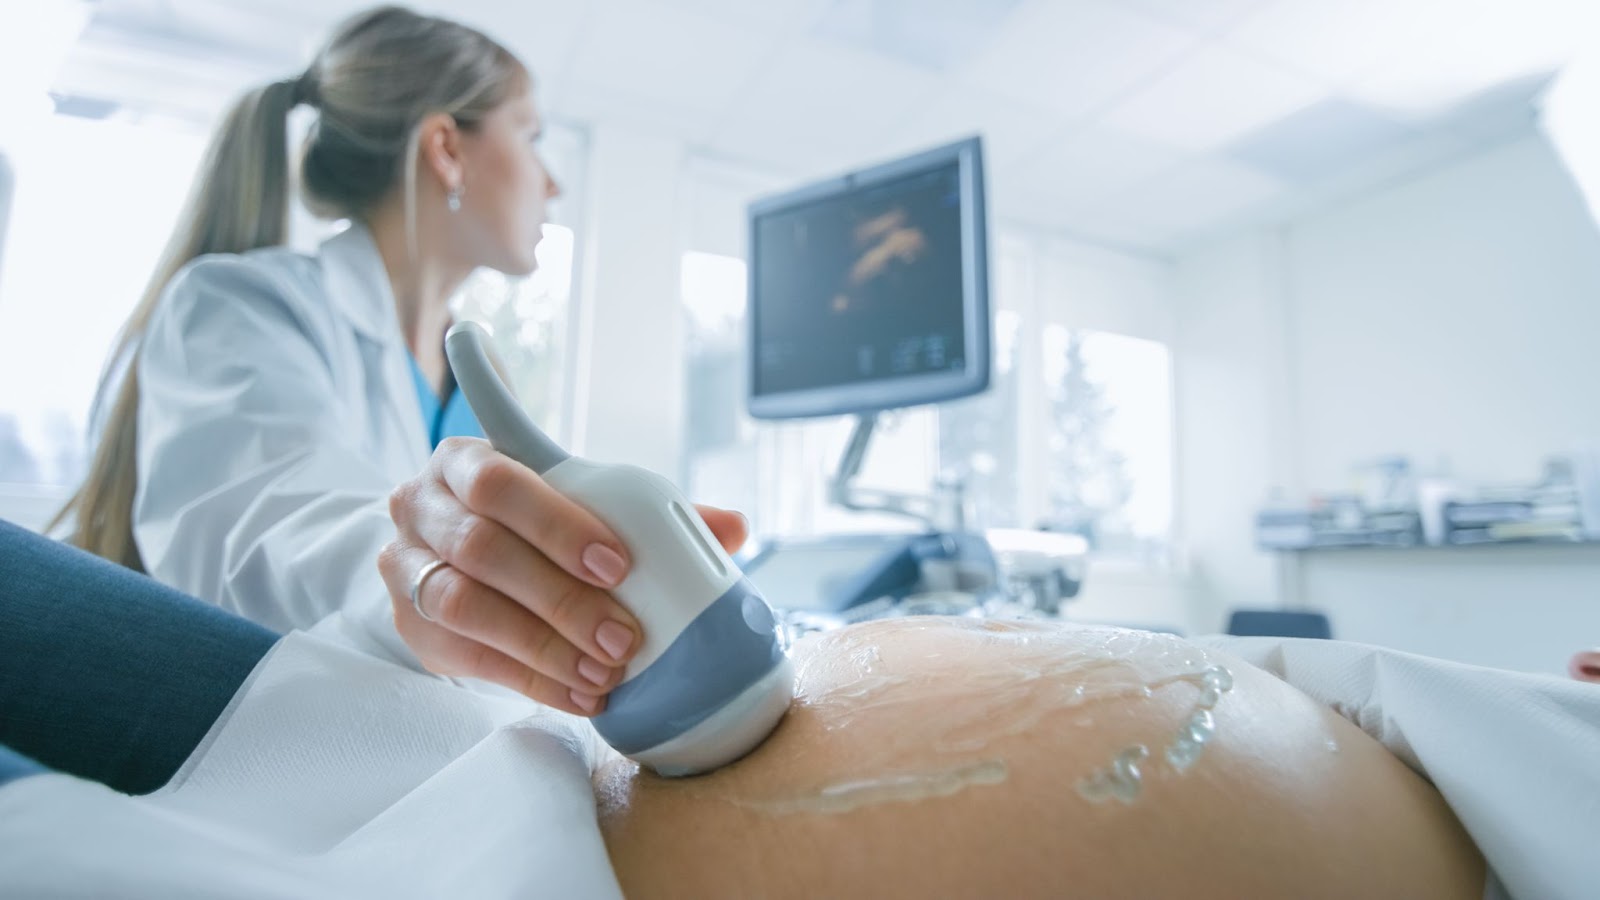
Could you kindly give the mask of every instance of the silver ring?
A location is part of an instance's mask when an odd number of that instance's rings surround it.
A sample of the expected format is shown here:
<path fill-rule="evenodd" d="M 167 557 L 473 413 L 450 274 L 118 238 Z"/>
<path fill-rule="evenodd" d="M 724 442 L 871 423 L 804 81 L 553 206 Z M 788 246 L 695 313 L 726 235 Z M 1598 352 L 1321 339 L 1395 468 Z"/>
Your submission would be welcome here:
<path fill-rule="evenodd" d="M 445 566 L 446 562 L 441 559 L 436 559 L 421 567 L 411 580 L 409 596 L 412 606 L 420 617 L 429 622 L 438 621 L 425 612 L 420 604 L 420 592 L 426 579 L 440 568 Z"/>

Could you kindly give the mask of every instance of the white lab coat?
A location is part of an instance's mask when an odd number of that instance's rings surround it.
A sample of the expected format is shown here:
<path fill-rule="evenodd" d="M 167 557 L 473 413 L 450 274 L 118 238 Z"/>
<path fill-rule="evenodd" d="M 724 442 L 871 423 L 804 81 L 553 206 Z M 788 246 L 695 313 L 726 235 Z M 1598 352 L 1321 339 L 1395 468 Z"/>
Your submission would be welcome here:
<path fill-rule="evenodd" d="M 376 565 L 377 553 L 395 534 L 386 506 L 391 489 L 424 469 L 431 452 L 383 261 L 365 227 L 354 225 L 324 243 L 314 258 L 281 247 L 199 258 L 180 271 L 166 290 L 137 354 L 140 389 L 137 454 L 140 477 L 133 513 L 135 538 L 149 573 L 167 583 L 280 632 L 309 626 L 341 609 L 365 624 L 386 646 L 408 656 L 393 629 L 392 611 Z"/>

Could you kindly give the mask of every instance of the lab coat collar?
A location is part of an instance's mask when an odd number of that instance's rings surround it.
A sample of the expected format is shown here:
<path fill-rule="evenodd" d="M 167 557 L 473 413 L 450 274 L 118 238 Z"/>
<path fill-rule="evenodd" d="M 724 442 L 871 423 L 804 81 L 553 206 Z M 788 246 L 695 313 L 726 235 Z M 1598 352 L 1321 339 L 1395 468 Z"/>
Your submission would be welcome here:
<path fill-rule="evenodd" d="M 325 285 L 330 300 L 358 332 L 381 345 L 399 337 L 399 327 L 392 290 L 382 258 L 368 229 L 353 219 L 348 228 L 320 244 L 319 255 L 323 264 Z"/>
<path fill-rule="evenodd" d="M 387 387 L 385 407 L 393 422 L 406 436 L 415 467 L 420 469 L 426 462 L 430 447 L 409 368 L 410 354 L 400 328 L 387 271 L 371 234 L 364 225 L 353 220 L 346 230 L 324 241 L 319 248 L 325 288 L 330 302 L 356 332 L 368 340 L 377 351 L 375 362 Z"/>

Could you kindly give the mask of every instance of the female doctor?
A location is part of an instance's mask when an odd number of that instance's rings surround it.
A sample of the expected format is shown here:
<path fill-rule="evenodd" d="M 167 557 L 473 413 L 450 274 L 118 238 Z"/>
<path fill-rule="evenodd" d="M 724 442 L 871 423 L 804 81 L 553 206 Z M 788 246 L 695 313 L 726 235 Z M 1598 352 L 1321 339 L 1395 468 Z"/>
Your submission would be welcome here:
<path fill-rule="evenodd" d="M 529 73 L 513 55 L 483 34 L 453 22 L 385 6 L 358 14 L 339 27 L 303 75 L 255 90 L 238 101 L 215 135 L 182 219 L 112 358 L 131 361 L 119 385 L 101 387 L 110 409 L 86 480 L 62 514 L 73 518 L 73 542 L 278 631 L 309 627 L 336 610 L 392 653 L 441 674 L 483 677 L 570 713 L 595 714 L 639 642 L 637 621 L 607 593 L 629 570 L 628 550 L 601 521 L 483 442 L 458 436 L 480 434 L 449 373 L 443 349 L 451 293 L 480 265 L 516 276 L 532 272 L 547 201 L 560 193 L 537 153 L 540 124 Z M 302 103 L 319 113 L 299 159 L 299 181 L 313 211 L 351 223 L 310 257 L 284 249 L 289 176 L 285 118 Z M 738 513 L 702 508 L 710 527 L 729 546 L 742 542 L 746 525 Z"/>

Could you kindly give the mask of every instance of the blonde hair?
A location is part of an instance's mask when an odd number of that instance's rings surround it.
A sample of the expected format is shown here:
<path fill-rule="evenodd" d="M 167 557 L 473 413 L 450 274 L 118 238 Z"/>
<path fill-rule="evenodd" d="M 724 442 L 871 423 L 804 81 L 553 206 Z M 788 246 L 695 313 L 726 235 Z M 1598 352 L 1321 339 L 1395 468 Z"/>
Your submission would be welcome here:
<path fill-rule="evenodd" d="M 320 113 L 299 155 L 300 181 L 307 205 L 320 216 L 365 219 L 400 186 L 409 230 L 414 219 L 419 124 L 428 115 L 445 112 L 470 131 L 493 109 L 528 87 L 528 73 L 509 51 L 480 32 L 451 21 L 388 5 L 354 15 L 337 29 L 302 76 L 254 89 L 236 102 L 214 134 L 180 220 L 136 308 L 123 326 L 100 388 L 100 402 L 112 402 L 85 480 L 53 521 L 51 529 L 73 516 L 69 542 L 140 572 L 145 568 L 134 538 L 132 513 L 137 486 L 138 345 L 169 282 L 189 262 L 208 253 L 237 253 L 286 243 L 290 179 L 286 120 L 296 106 L 307 102 Z M 107 394 L 122 360 L 126 371 L 112 401 Z"/>

